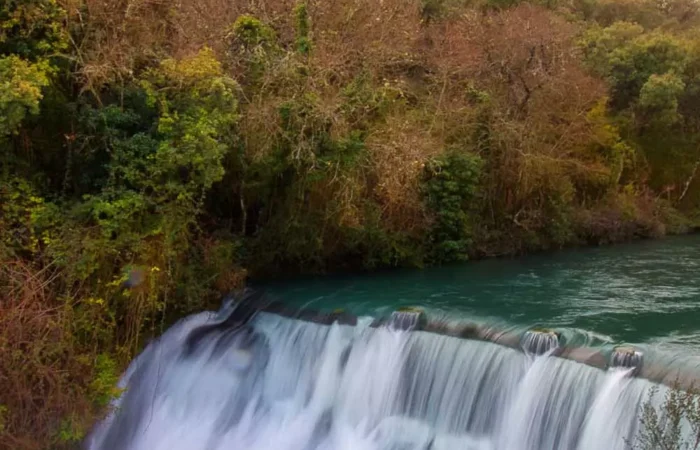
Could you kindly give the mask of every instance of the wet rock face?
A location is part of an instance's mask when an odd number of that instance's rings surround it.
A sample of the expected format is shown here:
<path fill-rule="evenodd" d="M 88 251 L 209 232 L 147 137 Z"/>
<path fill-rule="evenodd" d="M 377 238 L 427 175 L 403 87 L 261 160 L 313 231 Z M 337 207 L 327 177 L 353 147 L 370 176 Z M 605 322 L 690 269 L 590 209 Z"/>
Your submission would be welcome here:
<path fill-rule="evenodd" d="M 568 348 L 563 348 L 561 352 L 557 356 L 568 359 L 604 370 L 607 366 L 607 362 L 603 354 L 599 350 L 591 348 L 581 347 L 572 347 Z"/>

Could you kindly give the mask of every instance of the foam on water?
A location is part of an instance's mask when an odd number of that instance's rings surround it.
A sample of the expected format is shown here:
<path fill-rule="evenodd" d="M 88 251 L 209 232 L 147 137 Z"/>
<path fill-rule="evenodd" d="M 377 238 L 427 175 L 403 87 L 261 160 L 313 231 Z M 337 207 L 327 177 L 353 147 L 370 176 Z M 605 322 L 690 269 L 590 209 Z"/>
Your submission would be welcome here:
<path fill-rule="evenodd" d="M 95 429 L 86 443 L 89 450 L 221 450 L 225 449 L 296 450 L 428 450 L 460 449 L 487 450 L 625 449 L 636 430 L 638 405 L 645 400 L 652 383 L 631 377 L 619 368 L 606 372 L 549 355 L 526 354 L 490 343 L 466 340 L 418 331 L 410 332 L 391 327 L 369 328 L 370 320 L 360 320 L 357 326 L 321 325 L 264 313 L 258 314 L 249 325 L 237 330 L 212 328 L 199 337 L 196 347 L 185 352 L 187 336 L 215 318 L 214 314 L 202 313 L 177 324 L 156 342 L 152 343 L 132 364 L 121 382 L 126 391 L 115 405 L 115 412 Z"/>

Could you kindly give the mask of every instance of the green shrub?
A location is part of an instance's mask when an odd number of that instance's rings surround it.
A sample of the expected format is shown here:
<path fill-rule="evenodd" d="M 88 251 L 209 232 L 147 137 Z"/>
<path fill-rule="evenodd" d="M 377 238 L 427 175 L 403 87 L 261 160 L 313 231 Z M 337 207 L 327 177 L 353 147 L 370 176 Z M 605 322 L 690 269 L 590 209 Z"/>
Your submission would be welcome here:
<path fill-rule="evenodd" d="M 47 76 L 48 65 L 43 63 L 34 64 L 13 55 L 6 57 L 0 57 L 0 99 L 0 140 L 5 136 L 15 132 L 22 121 L 29 115 L 36 115 L 39 111 L 39 104 L 42 97 L 42 89 L 50 83 Z"/>
<path fill-rule="evenodd" d="M 422 188 L 424 197 L 427 205 L 434 215 L 434 223 L 430 238 L 431 258 L 434 262 L 442 262 L 457 261 L 467 259 L 471 241 L 470 219 L 469 210 L 477 191 L 482 165 L 482 161 L 478 156 L 467 153 L 450 152 L 429 161 L 425 168 Z"/>
<path fill-rule="evenodd" d="M 93 379 L 90 385 L 91 396 L 94 403 L 100 407 L 106 407 L 116 398 L 121 394 L 120 390 L 117 385 L 120 377 L 120 370 L 115 360 L 110 355 L 102 353 L 96 356 L 95 360 L 93 364 L 94 370 L 94 374 Z"/>
<path fill-rule="evenodd" d="M 273 29 L 255 17 L 248 15 L 241 15 L 234 23 L 231 28 L 231 33 L 234 38 L 248 49 L 258 46 L 266 48 L 274 46 L 276 42 L 276 34 Z"/>
<path fill-rule="evenodd" d="M 34 61 L 55 55 L 67 49 L 68 39 L 68 34 L 64 25 L 65 13 L 56 0 L 0 0 L 0 55 L 14 55 Z"/>
<path fill-rule="evenodd" d="M 311 52 L 312 45 L 310 27 L 310 20 L 308 10 L 308 5 L 305 0 L 296 5 L 294 12 L 296 23 L 296 51 L 303 55 L 307 55 Z"/>

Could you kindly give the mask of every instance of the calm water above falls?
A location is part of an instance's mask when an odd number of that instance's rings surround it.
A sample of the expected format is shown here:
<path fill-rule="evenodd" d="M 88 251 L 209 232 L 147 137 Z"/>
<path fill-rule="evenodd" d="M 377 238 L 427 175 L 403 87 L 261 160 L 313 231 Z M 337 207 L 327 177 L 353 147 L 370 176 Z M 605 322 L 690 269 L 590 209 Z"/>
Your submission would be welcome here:
<path fill-rule="evenodd" d="M 692 348 L 700 354 L 700 234 L 613 246 L 535 255 L 514 259 L 496 259 L 422 270 L 397 271 L 370 275 L 308 279 L 302 282 L 282 283 L 271 286 L 271 291 L 282 299 L 322 309 L 344 308 L 356 314 L 384 315 L 399 305 L 416 305 L 425 307 L 431 312 L 522 327 L 537 326 L 575 330 L 604 341 L 634 343 L 659 344 L 673 348 Z"/>
<path fill-rule="evenodd" d="M 222 450 L 226 449 L 305 450 L 450 450 L 625 450 L 638 429 L 638 405 L 647 400 L 653 384 L 620 369 L 602 370 L 545 354 L 537 356 L 487 342 L 460 339 L 419 331 L 401 331 L 389 326 L 371 328 L 372 317 L 360 318 L 356 326 L 317 324 L 260 312 L 243 326 L 230 327 L 231 306 L 217 313 L 202 313 L 183 320 L 145 350 L 132 364 L 121 382 L 125 390 L 113 414 L 93 431 L 85 446 L 90 450 Z M 427 306 L 430 315 L 448 314 L 514 328 L 536 325 L 560 329 L 567 340 L 595 346 L 627 341 L 646 344 L 646 348 L 690 358 L 697 353 L 695 336 L 700 335 L 700 279 L 696 276 L 700 254 L 700 237 L 685 237 L 625 246 L 539 256 L 509 261 L 497 260 L 422 271 L 395 272 L 372 276 L 309 280 L 270 286 L 273 293 L 285 300 L 323 309 L 342 307 L 361 315 L 385 315 L 399 305 Z"/>

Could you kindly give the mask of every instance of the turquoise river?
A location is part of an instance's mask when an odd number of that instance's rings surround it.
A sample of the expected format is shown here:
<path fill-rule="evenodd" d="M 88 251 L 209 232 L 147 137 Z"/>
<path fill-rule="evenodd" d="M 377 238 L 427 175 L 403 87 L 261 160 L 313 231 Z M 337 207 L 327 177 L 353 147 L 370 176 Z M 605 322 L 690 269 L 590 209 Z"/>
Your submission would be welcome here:
<path fill-rule="evenodd" d="M 283 301 L 326 311 L 342 308 L 353 314 L 382 316 L 401 306 L 420 306 L 432 314 L 443 315 L 493 323 L 506 327 L 542 327 L 559 329 L 588 340 L 588 344 L 621 343 L 634 343 L 672 350 L 685 350 L 700 355 L 700 235 L 690 235 L 611 246 L 546 253 L 510 259 L 493 259 L 419 270 L 401 270 L 353 276 L 321 277 L 267 285 L 269 292 Z"/>

